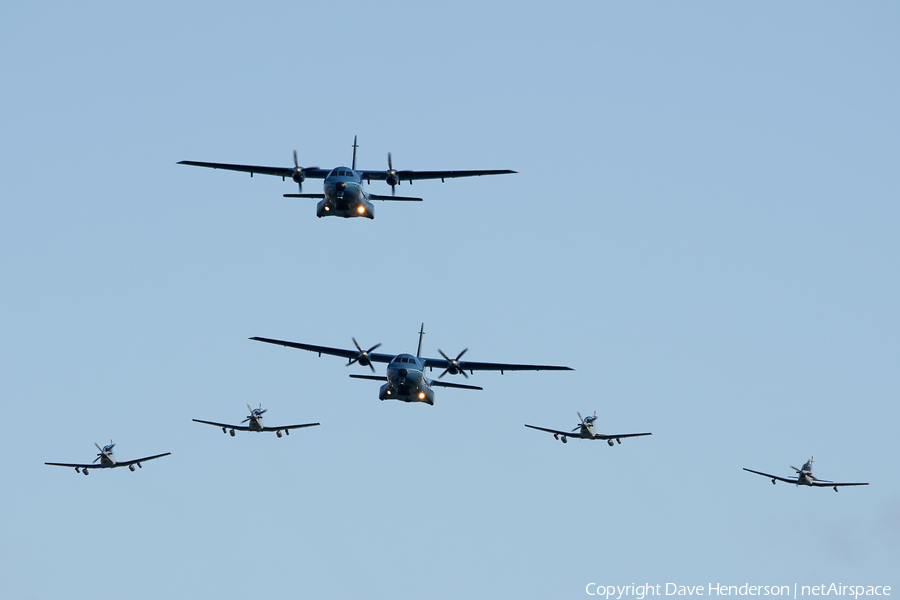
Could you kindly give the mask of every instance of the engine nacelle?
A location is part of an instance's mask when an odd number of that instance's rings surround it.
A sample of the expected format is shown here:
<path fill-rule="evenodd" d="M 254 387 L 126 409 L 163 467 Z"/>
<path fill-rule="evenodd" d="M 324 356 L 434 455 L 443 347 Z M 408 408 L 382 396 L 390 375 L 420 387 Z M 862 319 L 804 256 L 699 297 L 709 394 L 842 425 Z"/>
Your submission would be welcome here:
<path fill-rule="evenodd" d="M 229 433 L 233 438 L 235 435 L 235 430 L 233 429 L 231 429 Z"/>
<path fill-rule="evenodd" d="M 612 446 L 613 448 L 614 444 L 613 440 L 608 440 L 608 444 L 611 448 Z"/>
<path fill-rule="evenodd" d="M 303 182 L 306 178 L 304 173 L 300 170 L 295 170 L 293 173 L 292 177 L 293 181 L 299 184 Z"/>
<path fill-rule="evenodd" d="M 277 431 L 276 432 L 276 436 L 279 438 L 283 437 L 282 436 L 282 432 L 279 430 Z"/>
<path fill-rule="evenodd" d="M 392 172 L 387 172 L 385 181 L 388 185 L 393 186 L 399 184 L 399 179 L 396 175 L 391 173 Z"/>
<path fill-rule="evenodd" d="M 135 470 L 135 466 L 136 465 L 133 464 L 129 465 L 129 470 L 132 472 L 136 471 Z"/>

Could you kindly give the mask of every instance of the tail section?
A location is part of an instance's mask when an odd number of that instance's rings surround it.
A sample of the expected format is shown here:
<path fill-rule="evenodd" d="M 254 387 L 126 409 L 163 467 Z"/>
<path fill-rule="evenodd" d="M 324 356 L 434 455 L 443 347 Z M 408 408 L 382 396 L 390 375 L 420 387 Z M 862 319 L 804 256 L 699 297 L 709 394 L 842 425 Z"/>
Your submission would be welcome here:
<path fill-rule="evenodd" d="M 353 150 L 352 163 L 351 168 L 355 171 L 356 156 L 356 152 L 358 147 L 357 142 L 357 136 L 354 136 Z"/>
<path fill-rule="evenodd" d="M 422 323 L 419 334 L 419 341 L 417 351 L 417 357 L 421 357 L 421 349 L 422 341 L 424 334 L 424 323 Z"/>

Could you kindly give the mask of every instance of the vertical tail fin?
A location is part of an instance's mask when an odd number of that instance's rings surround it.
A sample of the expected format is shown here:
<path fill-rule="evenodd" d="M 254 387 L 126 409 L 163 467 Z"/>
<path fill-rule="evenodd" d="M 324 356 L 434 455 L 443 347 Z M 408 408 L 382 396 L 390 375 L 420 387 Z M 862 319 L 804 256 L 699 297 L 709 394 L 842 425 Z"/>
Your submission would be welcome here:
<path fill-rule="evenodd" d="M 421 357 L 421 349 L 422 341 L 424 334 L 424 323 L 422 323 L 419 334 L 419 341 L 417 351 L 417 357 Z"/>
<path fill-rule="evenodd" d="M 354 136 L 353 151 L 352 163 L 351 167 L 355 172 L 356 153 L 357 147 L 358 149 L 357 140 L 357 136 Z"/>

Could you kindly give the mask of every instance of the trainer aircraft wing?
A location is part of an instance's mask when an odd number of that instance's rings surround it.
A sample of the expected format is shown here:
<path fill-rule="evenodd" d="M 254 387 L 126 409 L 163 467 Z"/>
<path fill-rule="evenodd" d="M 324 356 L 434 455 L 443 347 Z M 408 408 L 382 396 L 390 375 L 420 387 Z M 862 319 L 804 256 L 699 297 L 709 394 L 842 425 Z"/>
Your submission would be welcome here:
<path fill-rule="evenodd" d="M 753 473 L 761 475 L 769 478 L 774 479 L 788 483 L 795 484 L 799 483 L 799 479 L 793 479 L 785 478 L 774 475 L 764 473 L 744 468 L 743 470 Z"/>
<path fill-rule="evenodd" d="M 221 427 L 243 431 L 250 431 L 249 426 L 232 425 L 221 423 L 206 421 L 205 420 L 191 419 L 195 422 Z"/>
<path fill-rule="evenodd" d="M 160 454 L 142 458 L 128 461 L 117 462 L 116 466 L 128 466 L 137 463 L 145 462 L 151 460 L 165 456 L 170 455 L 171 451 L 166 453 Z"/>
<path fill-rule="evenodd" d="M 310 423 L 308 424 L 294 425 L 278 427 L 264 427 L 262 431 L 269 432 L 283 430 L 289 430 L 309 427 L 314 426 L 319 426 L 321 423 Z"/>
<path fill-rule="evenodd" d="M 251 174 L 258 174 L 280 176 L 284 178 L 291 178 L 294 173 L 294 168 L 288 167 L 272 167 L 218 163 L 189 161 L 180 161 L 177 164 L 243 172 L 247 172 Z M 306 178 L 313 178 L 324 179 L 330 171 L 323 169 L 304 169 L 303 173 Z"/>
<path fill-rule="evenodd" d="M 395 172 L 398 180 L 411 182 L 415 180 L 457 178 L 489 175 L 510 174 L 514 174 L 518 171 L 508 170 L 467 170 L 445 171 L 422 171 L 404 170 Z M 361 179 L 367 180 L 386 180 L 388 173 L 383 170 L 378 171 L 370 170 L 364 171 L 357 171 Z"/>
<path fill-rule="evenodd" d="M 56 466 L 70 467 L 90 469 L 105 468 L 98 463 L 88 464 L 62 463 L 45 462 L 45 465 Z"/>
<path fill-rule="evenodd" d="M 852 486 L 869 485 L 869 483 L 838 483 L 819 481 L 814 481 L 811 485 L 818 487 L 829 487 L 848 486 Z"/>
<path fill-rule="evenodd" d="M 529 425 L 525 424 L 525 426 L 534 429 L 559 435 L 575 437 L 579 437 L 581 435 L 577 432 L 567 432 L 545 428 L 534 426 Z"/>
<path fill-rule="evenodd" d="M 353 359 L 359 357 L 359 351 L 355 350 L 334 348 L 294 342 L 258 337 L 252 337 L 251 340 L 301 349 L 321 354 L 325 354 L 343 357 L 349 359 Z M 376 362 L 389 363 L 394 357 L 394 355 L 377 353 L 368 353 L 369 361 Z"/>
<path fill-rule="evenodd" d="M 575 370 L 569 367 L 561 366 L 496 363 L 486 362 L 458 361 L 459 369 L 465 371 L 531 371 L 554 370 Z M 433 358 L 424 359 L 426 367 L 438 369 L 445 369 L 450 366 L 448 360 L 441 358 L 437 359 Z"/>
<path fill-rule="evenodd" d="M 616 439 L 652 435 L 652 433 L 642 433 L 620 434 L 597 434 L 592 438 L 595 439 L 603 440 Z"/>

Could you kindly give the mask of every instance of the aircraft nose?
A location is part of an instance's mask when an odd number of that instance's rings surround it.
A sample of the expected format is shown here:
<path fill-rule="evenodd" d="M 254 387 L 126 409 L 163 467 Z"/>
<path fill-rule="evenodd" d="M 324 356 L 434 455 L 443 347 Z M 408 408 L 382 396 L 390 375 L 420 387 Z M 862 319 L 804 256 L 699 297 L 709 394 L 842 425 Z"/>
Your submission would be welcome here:
<path fill-rule="evenodd" d="M 339 182 L 335 184 L 335 190 L 343 192 L 346 188 L 346 183 L 344 182 Z"/>
<path fill-rule="evenodd" d="M 398 374 L 401 378 L 403 378 L 407 377 L 408 373 L 408 370 L 404 368 L 400 368 L 402 369 L 399 369 Z"/>

